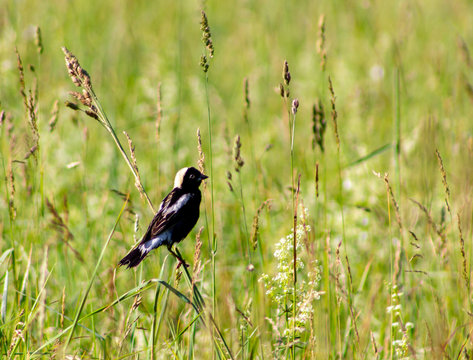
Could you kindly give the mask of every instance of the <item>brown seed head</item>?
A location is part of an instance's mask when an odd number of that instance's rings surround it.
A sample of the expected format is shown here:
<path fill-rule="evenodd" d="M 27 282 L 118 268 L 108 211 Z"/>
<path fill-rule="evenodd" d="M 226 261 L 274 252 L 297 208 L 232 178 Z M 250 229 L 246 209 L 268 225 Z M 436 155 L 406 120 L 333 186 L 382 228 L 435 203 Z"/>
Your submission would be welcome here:
<path fill-rule="evenodd" d="M 241 146 L 240 136 L 236 135 L 234 142 L 233 152 L 233 156 L 235 163 L 234 165 L 235 171 L 239 172 L 243 165 L 244 165 L 244 161 L 242 157 L 240 152 Z"/>
<path fill-rule="evenodd" d="M 202 55 L 200 61 L 200 65 L 202 68 L 205 74 L 206 73 L 208 72 L 209 66 L 207 58 L 205 55 Z"/>
<path fill-rule="evenodd" d="M 88 116 L 97 120 L 99 120 L 98 115 L 97 113 L 91 110 L 87 109 L 86 108 L 85 112 Z"/>
<path fill-rule="evenodd" d="M 291 75 L 289 71 L 289 68 L 287 60 L 284 61 L 283 70 L 283 76 L 284 82 L 286 86 L 289 86 L 291 79 Z"/>
<path fill-rule="evenodd" d="M 282 83 L 279 84 L 280 95 L 283 99 L 285 96 L 285 92 L 284 87 Z"/>
<path fill-rule="evenodd" d="M 199 155 L 198 165 L 200 173 L 205 173 L 204 163 L 205 159 L 205 155 L 202 148 L 202 143 L 200 129 L 199 127 L 197 130 L 197 133 L 198 149 Z"/>
<path fill-rule="evenodd" d="M 65 55 L 65 60 L 68 72 L 74 84 L 79 87 L 83 86 L 89 89 L 92 87 L 90 77 L 88 73 L 81 67 L 77 59 L 67 48 L 63 47 L 62 49 Z"/>
<path fill-rule="evenodd" d="M 299 105 L 299 103 L 298 99 L 294 99 L 292 103 L 292 111 L 293 115 L 296 115 Z"/>

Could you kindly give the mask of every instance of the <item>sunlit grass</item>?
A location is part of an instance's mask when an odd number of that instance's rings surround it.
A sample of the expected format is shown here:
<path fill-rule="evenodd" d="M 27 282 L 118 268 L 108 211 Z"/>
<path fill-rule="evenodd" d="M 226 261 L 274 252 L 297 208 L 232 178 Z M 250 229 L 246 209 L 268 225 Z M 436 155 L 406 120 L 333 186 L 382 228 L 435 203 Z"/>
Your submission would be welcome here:
<path fill-rule="evenodd" d="M 0 135 L 2 190 L 0 205 L 0 353 L 7 358 L 150 358 L 242 359 L 297 358 L 469 358 L 473 357 L 471 281 L 472 240 L 473 127 L 471 121 L 473 77 L 473 7 L 468 1 L 416 3 L 406 2 L 205 2 L 205 10 L 191 2 L 25 2 L 5 1 L 0 22 Z M 179 270 L 165 248 L 153 252 L 135 271 L 116 267 L 118 262 L 145 231 L 160 201 L 171 189 L 175 170 L 199 163 L 211 177 L 204 188 L 199 224 L 177 248 L 191 267 Z M 71 49 L 93 80 L 93 87 L 76 88 L 70 80 L 61 47 Z M 65 107 L 70 92 L 85 89 L 74 97 L 88 115 Z M 212 33 L 205 35 L 201 10 L 205 12 Z M 199 64 L 204 53 L 209 70 Z M 22 62 L 20 72 L 15 47 Z"/>

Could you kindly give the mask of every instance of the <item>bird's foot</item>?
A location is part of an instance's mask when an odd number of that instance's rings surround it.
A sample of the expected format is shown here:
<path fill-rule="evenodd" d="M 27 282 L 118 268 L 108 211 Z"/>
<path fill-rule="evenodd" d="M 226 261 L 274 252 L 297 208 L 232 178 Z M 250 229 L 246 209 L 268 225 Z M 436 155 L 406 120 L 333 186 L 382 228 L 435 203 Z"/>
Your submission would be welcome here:
<path fill-rule="evenodd" d="M 184 259 L 178 259 L 178 263 L 176 269 L 179 269 L 182 265 L 186 267 L 187 269 L 189 266 L 190 265 L 186 263 Z"/>

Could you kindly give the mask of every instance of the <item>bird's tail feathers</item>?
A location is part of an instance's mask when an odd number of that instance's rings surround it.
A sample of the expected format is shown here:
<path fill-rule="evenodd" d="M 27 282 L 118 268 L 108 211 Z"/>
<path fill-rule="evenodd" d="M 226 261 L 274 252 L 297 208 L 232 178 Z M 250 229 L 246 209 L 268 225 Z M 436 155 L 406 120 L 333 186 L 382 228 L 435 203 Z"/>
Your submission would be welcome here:
<path fill-rule="evenodd" d="M 146 257 L 149 252 L 149 250 L 144 247 L 140 245 L 134 249 L 129 252 L 124 258 L 120 260 L 119 265 L 122 266 L 127 265 L 127 268 L 130 268 L 135 267 Z"/>

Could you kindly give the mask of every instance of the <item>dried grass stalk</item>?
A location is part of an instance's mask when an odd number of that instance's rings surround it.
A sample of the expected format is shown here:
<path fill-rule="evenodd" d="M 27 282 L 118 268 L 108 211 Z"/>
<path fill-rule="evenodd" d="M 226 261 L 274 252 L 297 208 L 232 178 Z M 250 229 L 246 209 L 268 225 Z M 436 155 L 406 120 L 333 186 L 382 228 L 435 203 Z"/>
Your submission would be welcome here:
<path fill-rule="evenodd" d="M 451 217 L 451 210 L 449 202 L 450 194 L 450 190 L 447 181 L 447 177 L 442 158 L 438 149 L 436 149 L 436 154 L 439 164 L 440 171 L 442 176 L 442 182 L 444 186 L 445 194 L 445 201 L 447 208 L 448 211 Z"/>
<path fill-rule="evenodd" d="M 460 242 L 460 251 L 462 259 L 462 274 L 465 284 L 466 289 L 468 294 L 470 293 L 470 277 L 468 269 L 467 258 L 465 248 L 465 243 L 462 231 L 460 215 L 458 213 L 457 216 L 457 221 L 459 234 Z"/>
<path fill-rule="evenodd" d="M 51 111 L 51 115 L 50 119 L 48 123 L 49 127 L 49 131 L 52 132 L 55 128 L 58 118 L 59 108 L 58 104 L 58 100 L 56 100 L 53 105 L 53 107 Z"/>
<path fill-rule="evenodd" d="M 235 171 L 240 172 L 240 171 L 244 164 L 244 160 L 241 156 L 241 143 L 240 136 L 236 135 L 234 142 L 233 152 L 234 166 Z"/>
<path fill-rule="evenodd" d="M 337 123 L 338 114 L 336 110 L 336 106 L 335 101 L 336 103 L 336 97 L 334 91 L 332 82 L 330 76 L 328 78 L 329 85 L 329 89 L 331 96 L 331 103 L 332 111 L 331 113 L 332 119 L 334 126 L 334 131 L 336 139 L 337 149 L 339 152 L 340 148 L 340 141 L 338 129 L 338 121 Z"/>
<path fill-rule="evenodd" d="M 270 202 L 269 198 L 268 200 L 262 202 L 257 211 L 253 219 L 252 230 L 251 236 L 250 238 L 250 242 L 252 245 L 253 250 L 256 250 L 258 244 L 259 226 L 259 220 L 261 212 L 265 207 L 269 206 Z"/>

